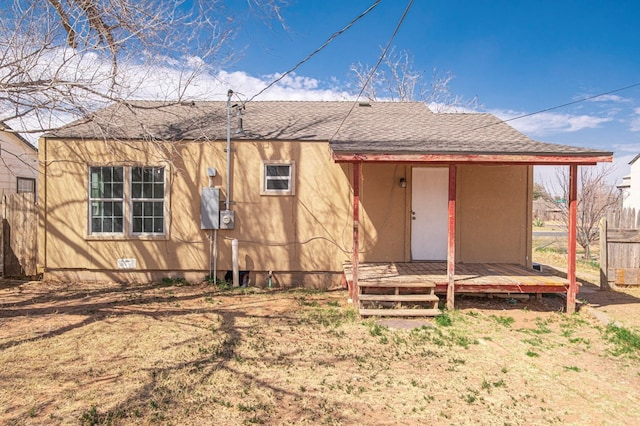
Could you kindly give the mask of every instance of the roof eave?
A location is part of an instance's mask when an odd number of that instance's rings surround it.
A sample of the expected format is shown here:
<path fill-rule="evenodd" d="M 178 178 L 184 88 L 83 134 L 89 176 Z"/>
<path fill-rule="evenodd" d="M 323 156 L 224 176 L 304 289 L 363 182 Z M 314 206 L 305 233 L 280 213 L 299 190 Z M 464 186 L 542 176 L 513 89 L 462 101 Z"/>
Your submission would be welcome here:
<path fill-rule="evenodd" d="M 13 130 L 8 124 L 3 121 L 0 120 L 0 130 L 6 132 L 6 133 L 14 136 L 19 142 L 23 144 L 28 148 L 32 149 L 33 151 L 37 153 L 37 147 L 30 142 L 20 134 L 14 131 Z"/>
<path fill-rule="evenodd" d="M 456 163 L 493 164 L 517 164 L 540 165 L 567 165 L 571 164 L 584 165 L 594 165 L 598 163 L 613 161 L 613 154 L 608 152 L 579 154 L 557 153 L 550 154 L 528 153 L 407 153 L 337 152 L 333 149 L 332 156 L 335 163 L 366 162 L 395 163 L 421 163 L 444 164 Z"/>

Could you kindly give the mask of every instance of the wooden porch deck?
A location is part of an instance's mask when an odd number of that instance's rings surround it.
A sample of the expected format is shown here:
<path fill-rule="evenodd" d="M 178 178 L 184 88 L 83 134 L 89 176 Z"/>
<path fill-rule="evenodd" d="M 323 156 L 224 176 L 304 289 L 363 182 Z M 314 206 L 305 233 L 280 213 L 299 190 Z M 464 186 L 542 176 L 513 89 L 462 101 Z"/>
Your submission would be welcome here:
<path fill-rule="evenodd" d="M 461 264 L 455 264 L 455 293 L 533 293 L 537 294 L 548 293 L 567 293 L 569 286 L 569 280 L 564 278 L 550 275 L 515 264 Z M 401 287 L 403 283 L 414 286 L 419 283 L 424 283 L 426 288 L 435 286 L 435 293 L 446 293 L 448 284 L 446 262 L 413 262 L 409 263 L 389 262 L 381 263 L 361 263 L 358 267 L 358 281 L 360 285 L 371 283 L 386 283 L 391 286 Z M 345 278 L 350 285 L 353 279 L 352 264 L 348 261 L 344 266 Z"/>

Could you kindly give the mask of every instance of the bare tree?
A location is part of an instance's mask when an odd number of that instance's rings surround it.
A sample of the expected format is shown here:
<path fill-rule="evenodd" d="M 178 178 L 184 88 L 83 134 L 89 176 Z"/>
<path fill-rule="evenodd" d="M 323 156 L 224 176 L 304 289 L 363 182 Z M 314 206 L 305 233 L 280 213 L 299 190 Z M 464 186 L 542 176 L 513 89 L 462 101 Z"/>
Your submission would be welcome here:
<path fill-rule="evenodd" d="M 580 167 L 578 175 L 577 228 L 577 242 L 584 250 L 586 259 L 591 260 L 590 244 L 599 241 L 599 223 L 602 217 L 606 216 L 608 210 L 619 206 L 621 202 L 621 194 L 614 184 L 607 183 L 614 169 L 612 165 L 606 166 Z M 567 167 L 556 170 L 556 178 L 557 188 L 561 188 L 561 201 L 555 200 L 562 213 L 563 222 L 568 226 L 569 210 L 569 172 Z M 547 190 L 543 192 L 549 196 L 553 191 Z"/>
<path fill-rule="evenodd" d="M 363 93 L 369 100 L 388 99 L 394 101 L 421 101 L 427 103 L 433 111 L 438 112 L 454 111 L 462 109 L 476 109 L 477 99 L 465 100 L 462 96 L 454 95 L 448 87 L 454 76 L 451 72 L 439 73 L 435 68 L 432 72 L 431 82 L 427 83 L 424 79 L 424 73 L 416 70 L 414 66 L 413 57 L 405 50 L 398 52 L 393 47 L 385 56 L 377 69 L 359 62 L 351 65 L 350 70 L 355 78 L 355 86 L 359 92 L 364 86 Z"/>
<path fill-rule="evenodd" d="M 549 199 L 551 198 L 547 191 L 547 190 L 542 184 L 535 182 L 534 181 L 533 188 L 533 198 L 534 200 L 541 199 Z"/>
<path fill-rule="evenodd" d="M 165 84 L 153 93 L 156 100 L 159 96 L 178 102 L 184 95 L 187 88 L 201 72 L 223 64 L 230 56 L 225 45 L 239 25 L 229 1 L 121 0 L 8 0 L 0 10 L 0 122 L 9 122 L 16 132 L 42 132 L 110 103 L 124 101 L 133 95 L 137 97 L 152 76 L 160 79 L 159 70 L 165 70 Z M 280 7 L 283 0 L 246 0 L 245 11 L 258 15 L 266 21 L 281 21 Z M 166 76 L 168 68 L 173 73 Z"/>

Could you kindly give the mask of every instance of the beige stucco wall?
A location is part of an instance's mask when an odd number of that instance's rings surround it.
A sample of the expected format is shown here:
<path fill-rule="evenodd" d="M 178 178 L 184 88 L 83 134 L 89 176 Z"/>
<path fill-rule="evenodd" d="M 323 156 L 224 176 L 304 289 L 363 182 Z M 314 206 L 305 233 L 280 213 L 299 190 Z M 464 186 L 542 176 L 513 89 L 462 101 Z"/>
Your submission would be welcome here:
<path fill-rule="evenodd" d="M 399 183 L 401 177 L 407 179 L 410 175 L 410 167 L 402 164 L 390 164 L 370 163 L 363 166 L 360 200 L 363 214 L 361 221 L 362 230 L 361 259 L 373 262 L 408 260 L 408 248 L 406 244 L 411 236 L 407 233 L 410 229 L 407 221 L 410 211 L 410 194 L 409 186 L 402 188 Z"/>
<path fill-rule="evenodd" d="M 219 173 L 212 180 L 213 186 L 221 187 L 221 198 L 225 200 L 226 156 L 224 141 L 168 145 L 134 142 L 83 142 L 48 140 L 40 141 L 40 158 L 42 171 L 48 177 L 40 189 L 40 199 L 43 206 L 40 261 L 46 269 L 45 278 L 106 279 L 143 281 L 165 276 L 182 276 L 188 271 L 191 280 L 203 279 L 209 270 L 212 232 L 200 229 L 200 189 L 209 185 L 206 168 L 215 167 Z M 328 271 L 333 284 L 339 284 L 342 262 L 349 259 L 348 252 L 351 248 L 351 201 L 350 166 L 333 164 L 327 143 L 304 142 L 298 143 L 246 142 L 233 143 L 233 192 L 231 209 L 235 211 L 236 225 L 234 230 L 219 230 L 217 240 L 218 249 L 217 268 L 222 272 L 231 269 L 231 238 L 239 239 L 240 270 L 260 271 L 253 280 L 264 281 L 269 270 L 276 272 L 275 280 L 285 281 L 281 273 L 287 272 L 289 281 L 307 280 L 311 286 L 326 283 Z M 125 237 L 93 237 L 88 235 L 88 167 L 92 166 L 129 165 L 165 166 L 169 190 L 168 203 L 168 232 L 166 237 L 147 238 Z M 259 194 L 263 160 L 287 160 L 294 161 L 296 170 L 295 196 L 267 196 Z M 137 270 L 117 270 L 116 266 L 118 258 L 133 258 L 137 260 Z M 306 279 L 302 272 L 311 272 Z"/>
<path fill-rule="evenodd" d="M 209 185 L 206 167 L 216 167 L 218 174 L 212 178 L 213 186 L 221 187 L 221 199 L 225 200 L 226 158 L 225 141 L 170 144 L 133 142 L 65 141 L 41 138 L 39 153 L 41 172 L 47 176 L 39 191 L 41 209 L 40 262 L 45 269 L 45 279 L 85 280 L 147 281 L 174 276 L 197 281 L 209 273 L 213 232 L 200 229 L 200 189 Z M 295 142 L 244 141 L 233 143 L 232 192 L 231 209 L 235 211 L 236 225 L 234 230 L 219 230 L 217 238 L 219 278 L 231 267 L 231 238 L 239 239 L 239 269 L 252 271 L 252 284 L 265 285 L 268 271 L 273 271 L 273 284 L 327 287 L 340 284 L 343 262 L 351 259 L 352 237 L 352 165 L 333 163 L 327 142 Z M 531 184 L 531 167 L 458 166 L 458 195 L 457 260 L 467 262 L 509 262 L 526 264 L 527 259 L 527 225 L 531 220 L 527 213 Z M 165 166 L 168 186 L 167 235 L 162 237 L 93 237 L 88 234 L 88 174 L 89 166 L 126 165 Z M 361 261 L 410 261 L 411 204 L 410 189 L 411 166 L 402 164 L 364 164 L 361 185 Z M 295 196 L 260 195 L 262 160 L 286 160 L 295 162 Z M 117 270 L 117 258 L 136 258 L 137 268 L 133 270 Z M 407 189 L 399 186 L 402 176 L 408 180 Z"/>
<path fill-rule="evenodd" d="M 515 263 L 531 267 L 531 207 L 533 179 L 531 166 L 459 166 L 457 182 L 456 237 L 456 261 L 467 263 Z"/>
<path fill-rule="evenodd" d="M 514 166 L 459 165 L 457 169 L 456 190 L 456 261 L 468 263 L 513 263 L 531 266 L 531 231 L 532 167 L 524 165 Z M 411 261 L 411 168 L 415 166 L 399 164 L 366 164 L 363 169 L 361 205 L 366 214 L 362 224 L 364 229 L 363 258 L 369 261 Z M 407 181 L 407 188 L 402 188 L 399 183 L 403 176 Z"/>

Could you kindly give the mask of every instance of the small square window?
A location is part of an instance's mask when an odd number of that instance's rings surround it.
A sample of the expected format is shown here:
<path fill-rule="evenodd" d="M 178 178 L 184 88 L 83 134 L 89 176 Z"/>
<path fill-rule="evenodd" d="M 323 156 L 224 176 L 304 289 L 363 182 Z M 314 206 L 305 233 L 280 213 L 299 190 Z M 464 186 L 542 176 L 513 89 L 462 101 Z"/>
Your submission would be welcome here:
<path fill-rule="evenodd" d="M 31 193 L 35 192 L 35 179 L 31 178 L 29 178 L 17 177 L 17 193 Z"/>
<path fill-rule="evenodd" d="M 294 195 L 295 170 L 294 163 L 289 161 L 284 161 L 282 162 L 263 162 L 262 187 L 261 193 L 264 195 Z"/>

